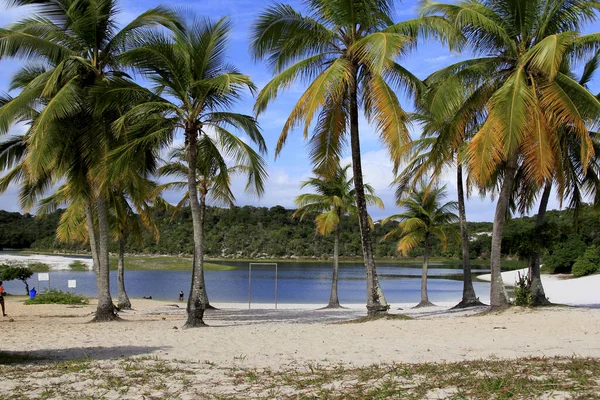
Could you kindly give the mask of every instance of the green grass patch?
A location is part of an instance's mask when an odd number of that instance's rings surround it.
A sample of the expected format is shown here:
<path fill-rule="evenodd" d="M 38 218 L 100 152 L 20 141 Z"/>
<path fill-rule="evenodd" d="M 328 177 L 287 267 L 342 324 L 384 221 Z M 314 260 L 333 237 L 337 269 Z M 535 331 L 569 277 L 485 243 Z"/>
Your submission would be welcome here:
<path fill-rule="evenodd" d="M 334 322 L 331 324 L 356 324 L 369 322 L 381 320 L 389 321 L 406 320 L 414 320 L 414 318 L 406 315 L 400 314 L 384 314 L 386 315 L 370 316 L 366 316 L 351 320 Z"/>
<path fill-rule="evenodd" d="M 193 258 L 173 256 L 153 256 L 129 255 L 125 257 L 125 270 L 184 270 L 191 271 Z M 205 270 L 214 271 L 222 271 L 233 270 L 236 268 L 234 267 L 226 265 L 214 264 L 209 262 L 205 262 L 204 265 Z M 116 270 L 118 261 L 117 257 L 110 257 L 110 265 L 111 269 Z"/>
<path fill-rule="evenodd" d="M 31 263 L 27 264 L 27 266 L 31 271 L 36 272 L 47 272 L 50 270 L 49 265 L 39 262 L 34 262 L 36 263 Z"/>
<path fill-rule="evenodd" d="M 88 265 L 79 260 L 76 260 L 69 264 L 69 268 L 73 271 L 88 271 L 89 269 Z"/>
<path fill-rule="evenodd" d="M 77 305 L 88 304 L 89 300 L 85 297 L 73 293 L 65 292 L 55 289 L 50 289 L 38 294 L 34 299 L 28 299 L 23 303 L 27 305 L 46 304 L 54 304 Z"/>

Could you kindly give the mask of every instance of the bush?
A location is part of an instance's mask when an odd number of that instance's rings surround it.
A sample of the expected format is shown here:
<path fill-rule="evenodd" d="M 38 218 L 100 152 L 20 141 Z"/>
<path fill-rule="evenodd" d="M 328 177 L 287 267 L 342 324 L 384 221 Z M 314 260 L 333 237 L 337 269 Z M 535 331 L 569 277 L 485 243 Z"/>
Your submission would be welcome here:
<path fill-rule="evenodd" d="M 37 304 L 56 304 L 77 305 L 88 304 L 89 300 L 81 295 L 73 294 L 68 292 L 64 292 L 56 289 L 49 289 L 51 290 L 46 290 L 42 293 L 38 294 L 34 299 L 25 300 L 24 304 L 28 305 Z"/>
<path fill-rule="evenodd" d="M 572 268 L 572 272 L 574 276 L 579 277 L 595 273 L 599 271 L 600 261 L 600 254 L 596 246 L 592 245 L 586 249 L 585 253 L 577 259 Z"/>
<path fill-rule="evenodd" d="M 79 260 L 76 260 L 69 264 L 69 268 L 74 271 L 88 271 L 89 269 L 87 264 Z"/>
<path fill-rule="evenodd" d="M 518 272 L 518 279 L 515 286 L 514 293 L 515 298 L 514 301 L 514 305 L 519 306 L 529 306 L 531 302 L 531 292 L 528 280 L 526 275 L 522 275 Z"/>
<path fill-rule="evenodd" d="M 586 245 L 577 235 L 569 238 L 564 242 L 558 243 L 553 250 L 551 255 L 545 258 L 544 263 L 545 269 L 552 273 L 570 273 L 572 267 L 575 262 L 586 250 Z"/>

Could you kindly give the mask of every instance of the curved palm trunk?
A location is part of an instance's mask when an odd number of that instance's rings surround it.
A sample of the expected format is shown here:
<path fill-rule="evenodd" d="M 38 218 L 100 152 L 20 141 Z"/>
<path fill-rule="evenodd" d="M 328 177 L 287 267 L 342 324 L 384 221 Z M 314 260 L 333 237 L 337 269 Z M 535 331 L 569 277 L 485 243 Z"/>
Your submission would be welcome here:
<path fill-rule="evenodd" d="M 541 306 L 553 304 L 547 299 L 541 280 L 540 261 L 540 253 L 536 250 L 531 256 L 529 260 L 529 269 L 530 283 L 531 297 L 530 306 Z M 552 182 L 550 181 L 545 185 L 536 219 L 536 227 L 540 227 L 544 224 L 545 215 L 550 195 L 551 194 Z"/>
<path fill-rule="evenodd" d="M 131 309 L 131 303 L 126 292 L 124 281 L 124 272 L 125 266 L 124 260 L 125 246 L 125 242 L 122 232 L 118 242 L 119 251 L 118 258 L 118 273 L 117 277 L 118 283 L 118 302 L 117 307 L 120 309 Z"/>
<path fill-rule="evenodd" d="M 490 298 L 490 304 L 492 308 L 507 308 L 510 304 L 501 275 L 501 247 L 504 224 L 508 210 L 510 197 L 512 193 L 517 168 L 518 154 L 516 151 L 510 155 L 506 166 L 503 183 L 499 195 L 494 218 L 493 227 L 491 253 L 491 275 Z"/>
<path fill-rule="evenodd" d="M 470 260 L 469 238 L 466 220 L 465 199 L 463 186 L 462 165 L 459 160 L 457 163 L 457 183 L 458 201 L 459 217 L 461 234 L 463 266 L 463 291 L 462 300 L 453 308 L 464 308 L 484 305 L 482 304 L 476 296 L 473 284 Z"/>
<path fill-rule="evenodd" d="M 198 200 L 196 173 L 197 157 L 197 135 L 199 130 L 195 127 L 187 127 L 185 132 L 186 148 L 188 159 L 188 192 L 190 203 L 192 217 L 194 240 L 194 252 L 197 256 L 198 260 L 198 265 L 194 262 L 190 292 L 187 305 L 187 311 L 188 317 L 184 327 L 188 328 L 204 326 L 203 317 L 205 309 L 204 296 L 204 287 L 203 276 L 200 272 L 203 268 L 203 237 L 202 228 L 203 212 Z"/>
<path fill-rule="evenodd" d="M 359 122 L 357 88 L 357 82 L 358 68 L 354 65 L 352 73 L 353 80 L 349 87 L 350 103 L 350 131 L 353 173 L 353 177 L 356 194 L 356 200 L 358 212 L 361 241 L 366 272 L 367 284 L 367 310 L 369 316 L 373 316 L 387 313 L 388 307 L 384 294 L 379 285 L 373 251 L 371 232 L 367 210 L 364 190 L 359 137 Z"/>
<path fill-rule="evenodd" d="M 93 205 L 92 201 L 88 199 L 88 203 L 86 206 L 86 222 L 91 253 L 93 261 L 93 270 L 97 279 L 98 273 L 98 269 L 100 264 L 98 250 L 98 245 L 96 231 L 94 224 Z"/>
<path fill-rule="evenodd" d="M 100 322 L 109 321 L 117 319 L 110 292 L 108 242 L 109 244 L 109 232 L 106 203 L 103 198 L 99 197 L 96 201 L 98 218 L 99 242 L 98 252 L 99 256 L 99 265 L 97 277 L 98 303 L 94 322 Z"/>
<path fill-rule="evenodd" d="M 338 284 L 339 276 L 338 278 L 339 268 L 339 248 L 340 230 L 341 218 L 340 221 L 335 228 L 334 233 L 334 242 L 333 265 L 333 269 L 332 284 L 329 302 L 325 308 L 341 308 L 339 301 L 338 294 Z"/>
<path fill-rule="evenodd" d="M 202 194 L 200 200 L 200 212 L 201 210 L 200 226 L 202 239 L 201 254 L 195 254 L 194 261 L 198 263 L 198 269 L 197 273 L 200 275 L 200 279 L 201 285 L 203 289 L 203 300 L 205 309 L 214 309 L 216 308 L 210 305 L 205 283 L 204 268 L 204 227 L 206 208 L 206 194 Z"/>
<path fill-rule="evenodd" d="M 428 270 L 428 263 L 431 244 L 429 234 L 426 234 L 425 239 L 425 248 L 423 257 L 423 261 L 421 283 L 421 300 L 419 304 L 415 308 L 434 306 L 434 304 L 429 301 L 428 296 L 427 284 Z"/>

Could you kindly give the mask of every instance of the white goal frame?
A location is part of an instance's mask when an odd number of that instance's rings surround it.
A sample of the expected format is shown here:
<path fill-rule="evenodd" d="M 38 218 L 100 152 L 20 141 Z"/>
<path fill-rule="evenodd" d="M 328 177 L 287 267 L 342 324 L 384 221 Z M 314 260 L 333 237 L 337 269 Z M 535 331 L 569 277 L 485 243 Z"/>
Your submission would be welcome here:
<path fill-rule="evenodd" d="M 278 263 L 249 263 L 249 270 L 248 293 L 248 303 L 249 309 L 251 309 L 252 289 L 251 279 L 252 271 L 252 266 L 254 265 L 259 266 L 257 265 L 270 266 L 275 266 L 275 309 L 279 308 L 278 307 Z"/>

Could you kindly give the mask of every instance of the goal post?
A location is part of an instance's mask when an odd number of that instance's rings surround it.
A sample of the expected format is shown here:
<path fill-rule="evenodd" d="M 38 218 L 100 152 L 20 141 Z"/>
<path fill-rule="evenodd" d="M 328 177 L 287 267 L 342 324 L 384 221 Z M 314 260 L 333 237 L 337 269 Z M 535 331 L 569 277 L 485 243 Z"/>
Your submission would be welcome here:
<path fill-rule="evenodd" d="M 275 266 L 275 309 L 277 309 L 278 303 L 278 263 L 249 263 L 249 270 L 248 293 L 248 301 L 249 309 L 251 308 L 252 294 L 252 266 Z"/>

